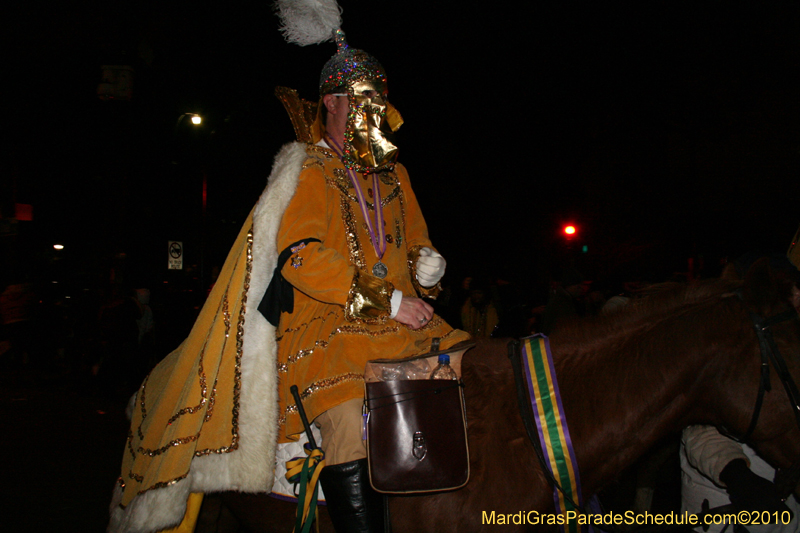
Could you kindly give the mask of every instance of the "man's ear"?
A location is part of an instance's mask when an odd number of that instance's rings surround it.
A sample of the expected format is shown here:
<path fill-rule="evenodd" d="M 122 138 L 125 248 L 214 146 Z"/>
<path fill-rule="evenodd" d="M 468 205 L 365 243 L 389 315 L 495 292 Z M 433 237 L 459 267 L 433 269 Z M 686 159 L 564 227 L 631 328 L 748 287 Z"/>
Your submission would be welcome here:
<path fill-rule="evenodd" d="M 322 102 L 326 109 L 328 113 L 330 113 L 334 107 L 334 104 L 332 100 L 332 95 L 328 94 L 327 94 L 322 97 Z"/>
<path fill-rule="evenodd" d="M 336 101 L 337 97 L 332 94 L 327 94 L 323 96 L 323 104 L 327 108 L 328 113 L 335 114 L 337 113 Z"/>

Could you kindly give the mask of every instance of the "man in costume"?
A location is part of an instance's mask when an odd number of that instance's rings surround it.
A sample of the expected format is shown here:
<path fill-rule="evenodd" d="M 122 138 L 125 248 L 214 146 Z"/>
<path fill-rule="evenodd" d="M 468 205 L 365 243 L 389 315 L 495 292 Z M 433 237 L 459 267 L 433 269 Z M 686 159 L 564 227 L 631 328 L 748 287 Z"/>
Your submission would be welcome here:
<path fill-rule="evenodd" d="M 381 521 L 380 497 L 356 492 L 371 492 L 367 478 L 366 451 L 362 435 L 363 374 L 366 361 L 379 358 L 401 358 L 430 351 L 432 338 L 440 338 L 443 349 L 467 338 L 466 334 L 449 327 L 420 296 L 436 296 L 446 263 L 432 247 L 424 220 L 403 166 L 394 163 L 397 150 L 385 136 L 391 126 L 398 126 L 399 114 L 388 104 L 385 69 L 374 58 L 362 51 L 349 48 L 341 31 L 336 32 L 338 51 L 325 65 L 320 82 L 320 110 L 310 130 L 319 132 L 319 140 L 312 137 L 295 194 L 284 213 L 278 234 L 278 247 L 288 258 L 281 271 L 282 278 L 294 287 L 292 312 L 282 312 L 278 329 L 278 370 L 280 378 L 281 440 L 293 439 L 304 430 L 288 388 L 298 384 L 306 411 L 321 429 L 326 465 L 320 477 L 337 530 L 352 531 Z M 348 493 L 353 501 L 343 501 L 336 495 Z M 375 504 L 378 513 L 366 516 Z"/>
<path fill-rule="evenodd" d="M 387 126 L 400 127 L 399 114 L 387 103 L 386 74 L 378 62 L 363 51 L 350 49 L 344 40 L 337 6 L 332 9 L 338 53 L 326 64 L 320 85 L 321 99 L 316 109 L 289 90 L 279 91 L 301 142 L 286 145 L 277 156 L 267 187 L 244 226 L 189 337 L 151 372 L 132 402 L 132 423 L 112 504 L 109 531 L 156 531 L 188 520 L 195 494 L 227 490 L 262 493 L 271 489 L 277 443 L 296 440 L 303 429 L 289 387 L 298 385 L 307 415 L 320 426 L 326 458 L 322 481 L 337 531 L 363 531 L 381 528 L 382 500 L 369 490 L 360 420 L 365 362 L 377 358 L 401 358 L 430 351 L 433 338 L 439 338 L 443 350 L 469 337 L 466 333 L 451 328 L 419 297 L 436 295 L 445 263 L 429 242 L 426 226 L 404 168 L 395 162 L 397 150 L 384 136 Z"/>

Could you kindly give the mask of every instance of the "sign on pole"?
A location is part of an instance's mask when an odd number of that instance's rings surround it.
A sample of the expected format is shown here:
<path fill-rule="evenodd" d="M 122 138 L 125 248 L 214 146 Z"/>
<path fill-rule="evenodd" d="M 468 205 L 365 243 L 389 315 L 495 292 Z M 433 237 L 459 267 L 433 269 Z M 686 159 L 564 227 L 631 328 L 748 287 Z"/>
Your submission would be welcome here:
<path fill-rule="evenodd" d="M 168 269 L 173 270 L 179 270 L 183 269 L 183 250 L 182 241 L 168 241 Z"/>

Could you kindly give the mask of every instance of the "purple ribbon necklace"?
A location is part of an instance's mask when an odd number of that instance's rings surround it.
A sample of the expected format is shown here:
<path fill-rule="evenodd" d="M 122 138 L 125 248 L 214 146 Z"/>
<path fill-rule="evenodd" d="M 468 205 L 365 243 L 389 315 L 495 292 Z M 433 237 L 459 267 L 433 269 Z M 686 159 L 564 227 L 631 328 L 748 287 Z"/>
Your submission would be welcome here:
<path fill-rule="evenodd" d="M 374 220 L 370 217 L 366 199 L 355 172 L 351 168 L 346 168 L 350 180 L 354 187 L 360 208 L 364 217 L 373 248 L 379 261 L 372 267 L 372 275 L 382 279 L 388 274 L 388 267 L 381 260 L 387 249 L 379 183 L 378 173 L 372 173 L 374 197 Z M 343 161 L 344 158 L 342 147 L 331 137 L 326 132 L 324 139 Z"/>

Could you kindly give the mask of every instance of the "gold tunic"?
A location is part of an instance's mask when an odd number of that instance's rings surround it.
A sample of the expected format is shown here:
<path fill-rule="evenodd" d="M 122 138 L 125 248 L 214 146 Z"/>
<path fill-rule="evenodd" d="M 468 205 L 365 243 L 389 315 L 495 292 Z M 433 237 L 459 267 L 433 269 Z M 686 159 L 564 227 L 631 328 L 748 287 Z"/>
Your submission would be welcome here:
<path fill-rule="evenodd" d="M 319 146 L 309 145 L 296 192 L 282 218 L 278 238 L 278 251 L 302 239 L 315 238 L 321 240 L 298 248 L 282 268 L 282 276 L 295 287 L 293 313 L 282 313 L 277 332 L 281 441 L 294 440 L 303 428 L 289 389 L 292 384 L 298 386 L 309 420 L 344 401 L 364 397 L 363 375 L 366 361 L 379 358 L 402 358 L 429 351 L 432 339 L 439 336 L 443 349 L 470 338 L 465 332 L 453 329 L 436 315 L 421 329 L 413 330 L 389 317 L 391 296 L 394 288 L 409 296 L 436 296 L 439 288 L 423 289 L 416 281 L 415 267 L 420 248 L 432 247 L 425 222 L 403 165 L 380 175 L 380 193 L 386 236 L 386 252 L 381 260 L 389 269 L 384 280 L 371 275 L 372 268 L 378 261 L 354 188 L 341 161 L 335 153 Z M 370 216 L 374 217 L 373 177 L 357 174 L 368 205 Z"/>

